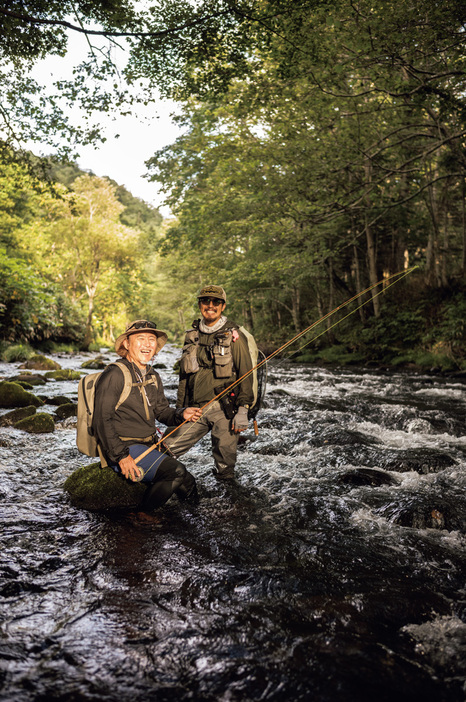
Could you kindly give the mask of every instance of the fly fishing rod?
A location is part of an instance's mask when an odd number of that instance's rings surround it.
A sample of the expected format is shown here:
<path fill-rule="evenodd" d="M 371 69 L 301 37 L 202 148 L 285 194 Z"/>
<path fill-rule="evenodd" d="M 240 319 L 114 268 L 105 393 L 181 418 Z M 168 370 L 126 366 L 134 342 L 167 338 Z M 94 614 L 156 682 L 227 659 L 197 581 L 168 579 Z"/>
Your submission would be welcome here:
<path fill-rule="evenodd" d="M 256 370 L 268 362 L 321 323 L 329 318 L 337 312 L 368 293 L 373 291 L 378 285 L 384 284 L 383 289 L 373 295 L 367 300 L 358 305 L 356 308 L 340 319 L 330 327 L 325 329 L 316 336 L 309 340 L 293 354 L 299 353 L 302 349 L 333 328 L 394 285 L 414 271 L 419 266 L 414 266 L 404 271 L 400 271 L 385 278 L 370 286 L 339 305 L 290 339 L 232 383 L 204 405 L 201 409 L 203 413 L 214 402 L 218 400 L 248 377 Z M 156 443 L 148 448 L 135 459 L 136 463 L 155 449 L 166 439 L 191 420 L 184 420 L 184 421 Z M 392 283 L 388 283 L 391 279 Z"/>

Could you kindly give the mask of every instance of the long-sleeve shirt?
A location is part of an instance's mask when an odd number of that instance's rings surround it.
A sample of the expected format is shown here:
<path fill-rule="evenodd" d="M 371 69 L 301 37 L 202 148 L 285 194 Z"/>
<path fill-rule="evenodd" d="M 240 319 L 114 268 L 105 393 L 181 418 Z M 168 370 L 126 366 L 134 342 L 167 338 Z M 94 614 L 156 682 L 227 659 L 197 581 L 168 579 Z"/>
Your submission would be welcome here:
<path fill-rule="evenodd" d="M 100 447 L 108 460 L 115 463 L 128 455 L 130 445 L 154 435 L 156 420 L 166 425 L 175 426 L 182 423 L 183 408 L 177 409 L 171 408 L 164 393 L 162 381 L 158 373 L 150 368 L 144 376 L 125 358 L 117 363 L 125 364 L 130 370 L 133 380 L 133 386 L 127 399 L 116 410 L 124 385 L 124 377 L 122 371 L 115 365 L 108 366 L 102 373 L 96 387 L 93 425 Z M 145 381 L 143 386 L 142 377 Z"/>

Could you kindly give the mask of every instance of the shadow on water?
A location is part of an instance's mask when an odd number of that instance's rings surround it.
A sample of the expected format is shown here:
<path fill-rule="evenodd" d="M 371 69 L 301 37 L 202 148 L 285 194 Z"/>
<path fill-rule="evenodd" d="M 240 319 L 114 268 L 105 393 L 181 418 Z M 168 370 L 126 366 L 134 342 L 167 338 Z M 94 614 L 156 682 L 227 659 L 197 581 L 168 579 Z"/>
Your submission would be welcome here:
<path fill-rule="evenodd" d="M 422 699 L 449 702 L 464 700 L 466 639 L 465 544 L 466 519 L 465 432 L 458 431 L 465 406 L 464 385 L 414 378 L 287 367 L 272 371 L 267 406 L 261 414 L 259 437 L 248 431 L 240 446 L 237 483 L 219 483 L 212 477 L 208 440 L 203 440 L 184 459 L 198 478 L 201 501 L 195 508 L 172 500 L 151 519 L 129 512 L 99 514 L 72 509 L 61 488 L 66 477 L 84 461 L 75 449 L 72 423 L 60 425 L 52 436 L 32 437 L 11 428 L 2 433 L 5 456 L 2 460 L 2 555 L 0 587 L 2 622 L 0 645 L 2 699 L 14 702 L 163 700 L 302 700 L 355 702 Z M 168 394 L 176 392 L 173 377 L 167 370 Z M 438 402 L 440 415 L 434 423 L 427 418 Z M 383 402 L 389 382 L 391 402 Z"/>

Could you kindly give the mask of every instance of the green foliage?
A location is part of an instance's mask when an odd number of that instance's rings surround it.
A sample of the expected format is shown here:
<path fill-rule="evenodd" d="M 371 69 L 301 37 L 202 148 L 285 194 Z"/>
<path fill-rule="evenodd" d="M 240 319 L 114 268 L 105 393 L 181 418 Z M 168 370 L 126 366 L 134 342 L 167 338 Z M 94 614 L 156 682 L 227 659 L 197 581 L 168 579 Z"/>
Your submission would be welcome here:
<path fill-rule="evenodd" d="M 61 313 L 63 309 L 63 295 L 58 287 L 46 283 L 35 272 L 32 267 L 27 265 L 22 259 L 7 257 L 5 249 L 0 249 L 0 276 L 3 282 L 0 292 L 0 335 L 4 340 L 11 340 L 39 341 L 47 337 L 57 328 L 62 326 Z"/>
<path fill-rule="evenodd" d="M 466 297 L 463 290 L 455 294 L 452 299 L 445 303 L 443 316 L 439 328 L 439 332 L 443 340 L 447 343 L 451 344 L 452 349 L 462 351 L 466 356 Z"/>
<path fill-rule="evenodd" d="M 111 62 L 99 50 L 76 71 L 75 81 L 61 84 L 49 109 L 25 68 L 38 57 L 65 52 L 68 32 L 60 22 L 73 13 L 85 28 L 91 21 L 107 30 L 140 31 L 129 39 L 130 59 L 123 73 L 129 83 L 138 80 L 182 101 L 183 135 L 148 161 L 151 174 L 161 184 L 176 218 L 161 229 L 159 215 L 110 180 L 81 175 L 73 164 L 49 165 L 55 178 L 67 187 L 48 195 L 6 164 L 0 179 L 6 185 L 0 198 L 0 238 L 9 262 L 2 267 L 7 283 L 0 299 L 4 338 L 53 338 L 74 314 L 86 329 L 84 347 L 96 340 L 109 344 L 130 315 L 152 317 L 177 340 L 196 314 L 195 293 L 204 282 L 224 284 L 228 293 L 228 314 L 251 329 L 262 342 L 276 346 L 353 296 L 365 303 L 360 312 L 319 338 L 316 353 L 345 361 L 362 356 L 375 362 L 428 353 L 463 362 L 465 341 L 465 302 L 456 286 L 464 279 L 464 135 L 466 52 L 464 46 L 465 7 L 459 1 L 400 3 L 365 0 L 358 2 L 288 2 L 232 3 L 225 0 L 176 1 L 162 0 L 147 11 L 129 2 L 48 4 L 32 0 L 27 10 L 56 23 L 55 28 L 0 12 L 5 42 L 0 51 L 15 64 L 3 74 L 0 85 L 6 95 L 6 116 L 25 135 L 33 128 L 54 140 L 67 129 L 58 101 L 81 102 L 89 112 L 121 107 L 125 87 L 112 95 L 89 84 L 114 74 Z M 362 291 L 415 263 L 419 266 L 410 284 L 400 283 L 381 297 Z M 83 142 L 98 134 L 83 126 Z"/>
<path fill-rule="evenodd" d="M 395 357 L 391 359 L 391 365 L 396 366 L 414 366 L 420 369 L 425 370 L 446 372 L 459 370 L 461 365 L 449 356 L 444 354 L 432 353 L 432 352 L 417 350 Z"/>
<path fill-rule="evenodd" d="M 0 356 L 1 360 L 7 363 L 12 363 L 26 361 L 30 359 L 35 353 L 34 349 L 28 344 L 2 344 L 2 348 L 0 350 Z"/>

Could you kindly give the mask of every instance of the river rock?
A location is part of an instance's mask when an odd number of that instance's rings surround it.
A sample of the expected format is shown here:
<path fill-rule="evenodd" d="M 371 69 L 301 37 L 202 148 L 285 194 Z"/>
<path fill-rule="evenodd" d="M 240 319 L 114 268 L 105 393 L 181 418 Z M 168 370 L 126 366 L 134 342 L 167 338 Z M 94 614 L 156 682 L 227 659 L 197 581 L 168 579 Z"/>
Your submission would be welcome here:
<path fill-rule="evenodd" d="M 60 365 L 55 361 L 47 357 L 40 354 L 38 354 L 31 357 L 31 358 L 19 367 L 28 369 L 48 371 L 53 370 L 60 369 Z"/>
<path fill-rule="evenodd" d="M 11 408 L 24 407 L 30 405 L 37 407 L 39 407 L 45 403 L 33 394 L 27 391 L 15 382 L 5 381 L 0 383 L 0 407 L 7 408 Z"/>
<path fill-rule="evenodd" d="M 83 376 L 79 371 L 75 371 L 68 369 L 58 369 L 60 370 L 50 371 L 45 373 L 45 377 L 48 379 L 53 379 L 58 381 L 73 380 L 78 380 Z"/>
<path fill-rule="evenodd" d="M 70 402 L 66 402 L 66 403 L 59 405 L 55 411 L 56 416 L 60 419 L 63 420 L 73 416 L 77 416 L 77 404 Z"/>
<path fill-rule="evenodd" d="M 356 469 L 350 470 L 340 477 L 340 481 L 344 484 L 359 486 L 369 486 L 376 487 L 384 485 L 396 485 L 398 481 L 388 473 L 379 470 L 366 468 L 354 468 Z"/>
<path fill-rule="evenodd" d="M 0 426 L 4 427 L 9 426 L 13 426 L 20 420 L 33 415 L 36 413 L 36 407 L 30 405 L 25 407 L 17 408 L 7 413 L 0 417 Z"/>
<path fill-rule="evenodd" d="M 381 467 L 387 470 L 398 472 L 416 472 L 420 474 L 438 473 L 455 464 L 455 459 L 448 454 L 430 449 L 417 448 L 412 450 L 400 451 L 394 455 L 390 455 L 387 451 L 380 463 Z"/>
<path fill-rule="evenodd" d="M 41 375 L 37 374 L 33 374 L 29 372 L 24 372 L 20 374 L 11 378 L 12 381 L 20 383 L 26 383 L 32 386 L 42 385 L 47 383 L 46 379 Z"/>
<path fill-rule="evenodd" d="M 31 384 L 27 382 L 19 380 L 14 381 L 17 382 L 24 389 L 29 391 L 34 389 L 34 386 Z"/>
<path fill-rule="evenodd" d="M 97 370 L 105 368 L 108 362 L 102 357 L 100 356 L 93 359 L 85 361 L 81 364 L 81 368 L 86 369 L 93 369 Z"/>
<path fill-rule="evenodd" d="M 55 397 L 47 398 L 46 403 L 50 405 L 57 406 L 63 405 L 71 402 L 70 398 L 66 396 L 53 396 Z"/>
<path fill-rule="evenodd" d="M 44 412 L 38 413 L 20 420 L 14 425 L 16 429 L 19 429 L 33 434 L 52 433 L 55 429 L 55 424 L 53 416 L 47 413 Z"/>
<path fill-rule="evenodd" d="M 68 477 L 64 484 L 64 489 L 68 494 L 73 507 L 95 511 L 114 509 L 137 508 L 140 504 L 146 488 L 144 484 L 127 480 L 108 467 L 102 468 L 100 463 L 94 463 L 79 468 Z"/>

